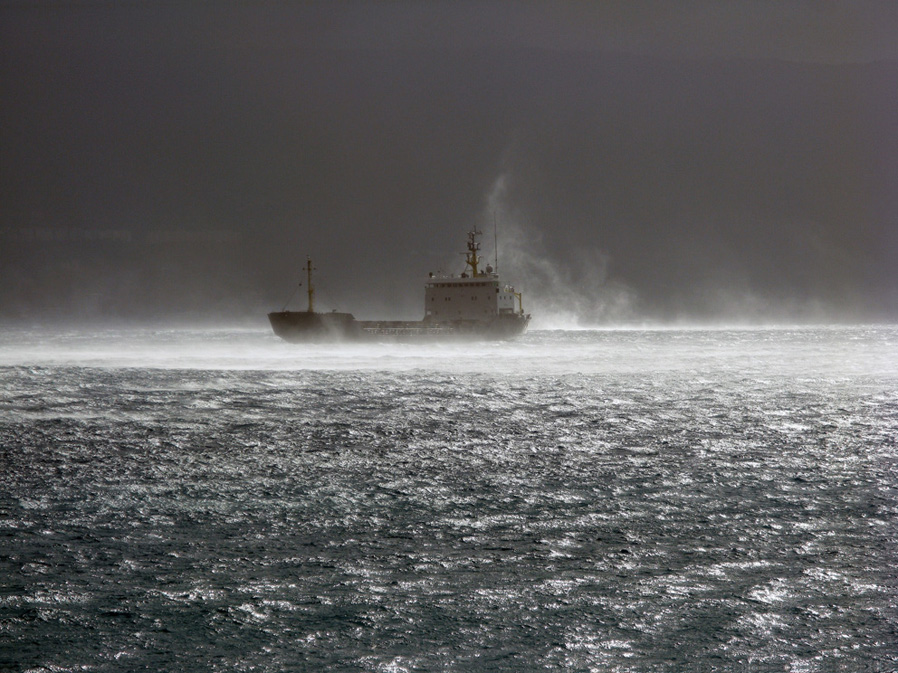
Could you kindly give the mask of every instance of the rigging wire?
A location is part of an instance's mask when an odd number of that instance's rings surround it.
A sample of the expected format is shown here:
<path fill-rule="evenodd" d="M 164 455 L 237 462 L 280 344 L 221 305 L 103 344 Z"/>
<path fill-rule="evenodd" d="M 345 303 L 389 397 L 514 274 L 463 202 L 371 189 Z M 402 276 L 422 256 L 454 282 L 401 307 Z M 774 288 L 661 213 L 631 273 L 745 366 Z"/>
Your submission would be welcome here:
<path fill-rule="evenodd" d="M 298 291 L 301 286 L 302 288 L 302 283 L 301 280 L 284 305 L 281 312 L 285 312 L 289 304 L 295 296 Z"/>

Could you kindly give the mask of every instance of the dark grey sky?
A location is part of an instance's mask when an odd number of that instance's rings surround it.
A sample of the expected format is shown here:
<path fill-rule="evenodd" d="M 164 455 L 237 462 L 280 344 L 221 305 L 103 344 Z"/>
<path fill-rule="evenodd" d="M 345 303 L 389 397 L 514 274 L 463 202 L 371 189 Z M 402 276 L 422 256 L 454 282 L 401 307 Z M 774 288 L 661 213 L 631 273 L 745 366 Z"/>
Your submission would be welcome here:
<path fill-rule="evenodd" d="M 261 320 L 290 296 L 307 253 L 317 258 L 320 307 L 353 311 L 359 317 L 421 317 L 422 277 L 436 268 L 460 272 L 465 230 L 499 223 L 501 270 L 521 287 L 536 317 L 608 324 L 646 320 L 898 320 L 898 39 L 898 3 L 848 2 L 517 3 L 497 2 L 216 2 L 212 1 L 0 1 L 0 315 L 4 321 L 137 320 Z"/>

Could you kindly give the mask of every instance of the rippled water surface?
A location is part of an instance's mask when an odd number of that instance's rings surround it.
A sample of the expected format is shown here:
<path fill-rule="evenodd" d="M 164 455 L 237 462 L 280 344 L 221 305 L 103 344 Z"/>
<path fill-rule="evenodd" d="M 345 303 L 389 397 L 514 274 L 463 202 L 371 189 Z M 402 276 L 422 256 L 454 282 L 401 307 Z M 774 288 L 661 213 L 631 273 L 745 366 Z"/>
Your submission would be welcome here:
<path fill-rule="evenodd" d="M 290 346 L 261 331 L 0 332 L 0 670 L 465 671 L 898 670 L 898 327 L 800 329 L 534 332 L 507 344 Z"/>

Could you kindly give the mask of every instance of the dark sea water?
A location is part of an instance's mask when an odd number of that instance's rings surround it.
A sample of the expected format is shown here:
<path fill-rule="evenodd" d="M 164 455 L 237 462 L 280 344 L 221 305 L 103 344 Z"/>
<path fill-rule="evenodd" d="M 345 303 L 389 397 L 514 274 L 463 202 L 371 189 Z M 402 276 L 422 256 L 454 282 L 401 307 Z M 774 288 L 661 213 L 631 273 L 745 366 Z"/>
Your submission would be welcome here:
<path fill-rule="evenodd" d="M 897 671 L 898 654 L 898 327 L 792 329 L 533 332 L 509 344 L 430 346 L 295 346 L 260 331 L 0 332 L 0 671 Z"/>

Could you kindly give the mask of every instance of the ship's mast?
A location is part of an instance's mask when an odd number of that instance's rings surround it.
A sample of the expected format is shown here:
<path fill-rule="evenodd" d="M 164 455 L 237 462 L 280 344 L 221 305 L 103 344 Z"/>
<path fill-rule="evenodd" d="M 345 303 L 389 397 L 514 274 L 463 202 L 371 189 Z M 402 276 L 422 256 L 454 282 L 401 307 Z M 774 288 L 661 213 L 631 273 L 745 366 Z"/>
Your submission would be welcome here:
<path fill-rule="evenodd" d="M 307 263 L 306 267 L 307 275 L 308 313 L 313 313 L 314 311 L 313 303 L 314 287 L 312 283 L 312 276 L 313 266 L 310 257 L 307 257 Z"/>
<path fill-rule="evenodd" d="M 498 232 L 496 216 L 494 211 L 493 215 L 494 223 L 494 247 L 495 259 L 494 270 L 498 275 Z"/>
<path fill-rule="evenodd" d="M 466 259 L 467 264 L 471 269 L 473 278 L 478 276 L 478 266 L 480 262 L 480 259 L 477 254 L 480 248 L 480 244 L 477 238 L 483 233 L 474 228 L 468 235 L 468 239 Z"/>

